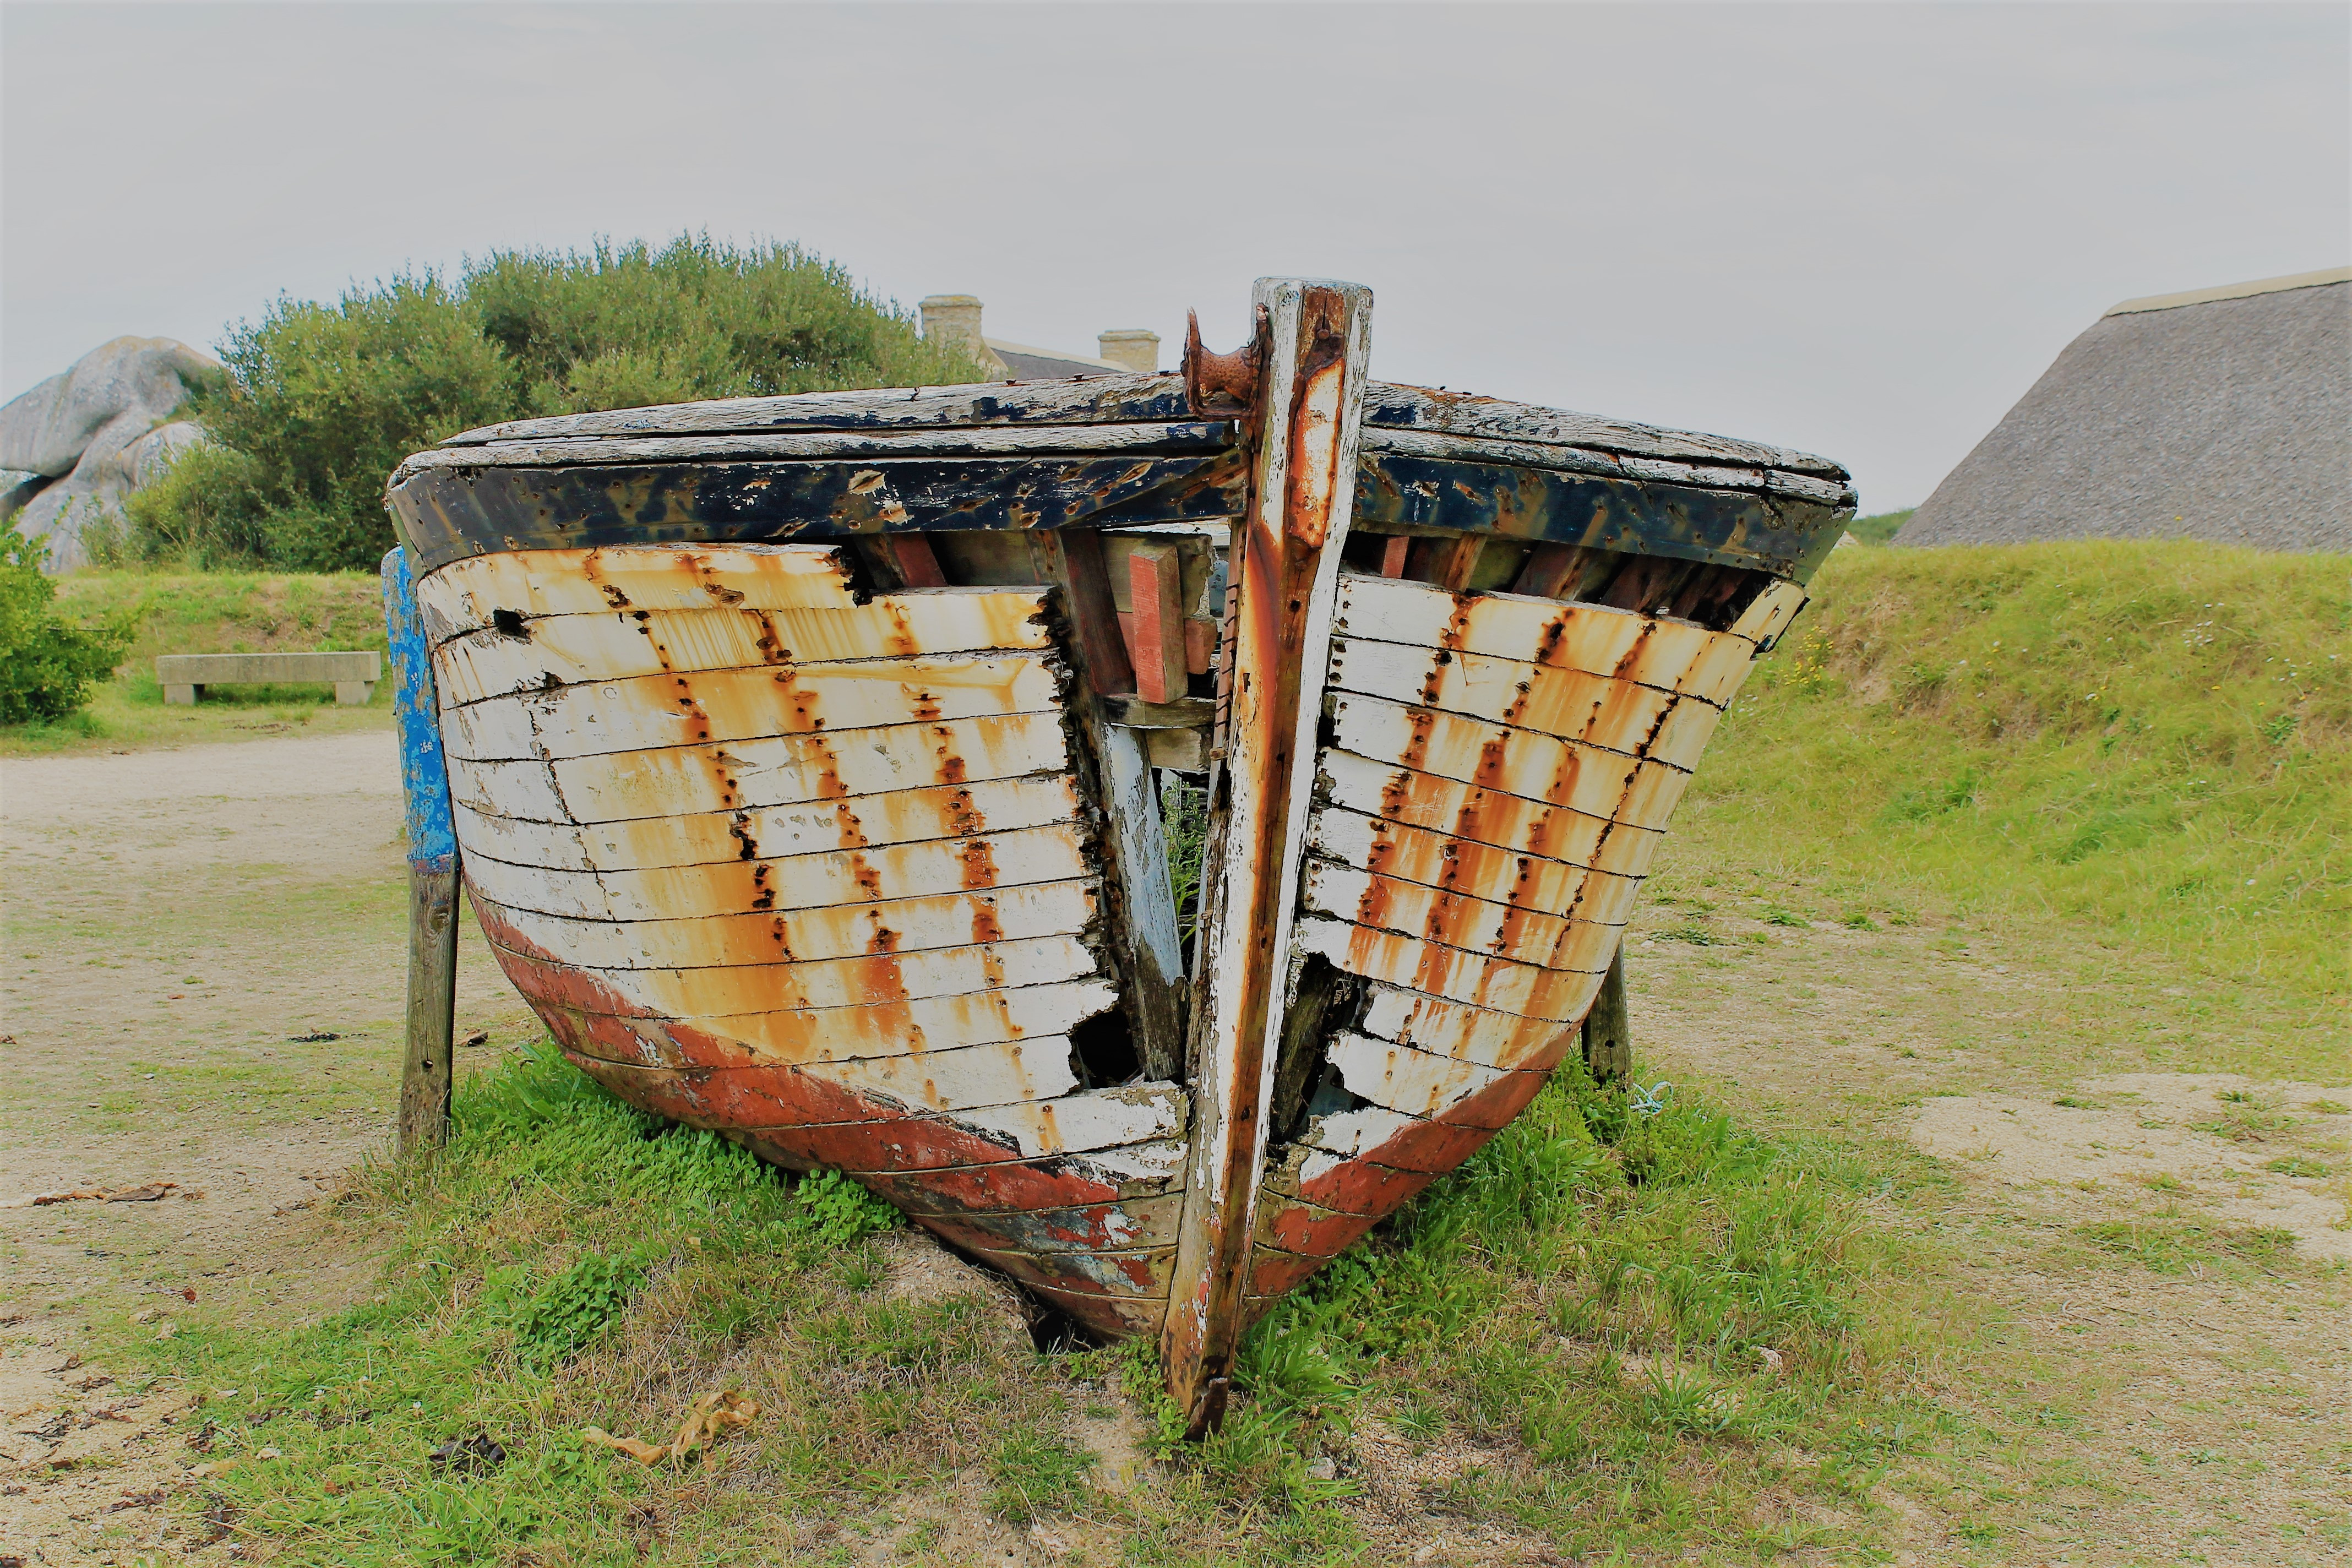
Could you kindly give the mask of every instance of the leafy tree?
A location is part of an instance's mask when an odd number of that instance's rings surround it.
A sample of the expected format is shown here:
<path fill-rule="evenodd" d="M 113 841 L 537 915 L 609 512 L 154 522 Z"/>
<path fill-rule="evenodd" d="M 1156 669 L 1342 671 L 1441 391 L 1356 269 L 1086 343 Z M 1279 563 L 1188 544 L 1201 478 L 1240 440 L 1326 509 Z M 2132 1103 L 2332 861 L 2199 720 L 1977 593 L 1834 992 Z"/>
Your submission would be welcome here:
<path fill-rule="evenodd" d="M 0 538 L 0 724 L 63 719 L 86 704 L 91 685 L 109 678 L 132 640 L 135 614 L 96 626 L 79 626 L 64 620 L 55 610 L 56 584 L 40 570 L 47 542 L 31 540 L 12 529 Z"/>
<path fill-rule="evenodd" d="M 959 349 L 919 340 L 912 316 L 861 289 L 842 268 L 792 244 L 737 247 L 686 235 L 656 249 L 641 241 L 577 252 L 506 250 L 467 261 L 454 283 L 427 271 L 348 291 L 333 305 L 282 299 L 221 344 L 226 384 L 199 395 L 194 412 L 218 446 L 189 455 L 167 479 L 133 498 L 122 553 L 207 565 L 259 563 L 302 570 L 367 569 L 394 541 L 381 500 L 384 479 L 404 456 L 462 430 L 512 418 L 695 399 L 982 379 L 982 369 Z"/>

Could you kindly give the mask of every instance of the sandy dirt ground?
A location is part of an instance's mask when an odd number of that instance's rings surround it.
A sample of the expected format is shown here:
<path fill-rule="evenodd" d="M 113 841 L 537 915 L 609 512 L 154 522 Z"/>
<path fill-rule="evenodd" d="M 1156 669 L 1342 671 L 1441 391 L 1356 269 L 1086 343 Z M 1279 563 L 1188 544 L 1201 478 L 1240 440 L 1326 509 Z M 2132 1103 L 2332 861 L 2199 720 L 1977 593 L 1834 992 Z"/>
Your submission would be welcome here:
<path fill-rule="evenodd" d="M 1640 1048 L 1654 1073 L 1714 1093 L 1753 1124 L 1906 1150 L 1932 1178 L 1878 1205 L 1882 1221 L 1937 1238 L 1959 1326 L 1983 1351 L 1936 1391 L 1971 1423 L 1961 1439 L 1889 1479 L 1868 1521 L 1895 1562 L 2310 1563 L 2351 1562 L 2352 1407 L 2347 1407 L 2343 1181 L 2343 1162 L 2345 1088 L 2150 1070 L 2145 1023 L 2173 1005 L 2133 979 L 2085 984 L 2066 955 L 2004 953 L 1981 935 L 1767 926 L 1718 914 L 1716 947 L 1643 936 L 1633 948 Z M 374 1259 L 323 1242 L 317 1205 L 355 1163 L 382 1155 L 396 1088 L 404 888 L 392 739 L 383 732 L 0 763 L 7 952 L 0 1001 L 12 1091 L 0 1100 L 0 1563 L 224 1562 L 239 1549 L 221 1528 L 169 1504 L 201 1449 L 203 1390 L 100 1364 L 93 1325 L 168 1337 L 177 1304 L 225 1297 L 297 1317 L 331 1311 L 365 1287 Z M 2084 1240 L 2086 1227 L 2115 1222 L 2272 1228 L 2294 1235 L 2287 1263 L 2158 1272 Z M 536 1034 L 468 924 L 461 953 L 459 1022 L 501 1046 Z M 1425 1518 L 1381 1536 L 1429 1547 L 1429 1561 L 1511 1560 L 1488 1528 Z M 1055 1547 L 965 1520 L 955 1536 L 989 1561 L 1057 1561 Z M 178 1189 L 154 1200 L 30 1205 L 37 1194 L 171 1182 Z M 1087 1434 L 1116 1472 L 1132 1433 Z M 898 1270 L 963 1268 L 926 1247 Z M 1690 918 L 1654 908 L 1645 926 Z M 1955 1533 L 1964 1515 L 1992 1534 Z"/>
<path fill-rule="evenodd" d="M 187 1447 L 204 1391 L 146 1385 L 90 1361 L 90 1323 L 130 1318 L 142 1333 L 170 1334 L 173 1307 L 225 1289 L 317 1302 L 366 1276 L 366 1263 L 309 1247 L 304 1222 L 351 1164 L 382 1152 L 395 1092 L 404 965 L 399 784 L 391 734 L 378 732 L 0 762 L 0 868 L 5 872 L 7 951 L 0 1023 L 12 1083 L 0 1106 L 0 1552 L 32 1563 L 181 1560 L 214 1532 L 173 1518 L 163 1503 L 182 1472 L 203 1458 Z M 524 1032 L 528 1016 L 469 930 L 461 955 L 460 1019 L 502 1041 Z M 180 1190 L 152 1201 L 33 1204 L 35 1196 L 78 1189 L 116 1191 L 164 1181 Z"/>

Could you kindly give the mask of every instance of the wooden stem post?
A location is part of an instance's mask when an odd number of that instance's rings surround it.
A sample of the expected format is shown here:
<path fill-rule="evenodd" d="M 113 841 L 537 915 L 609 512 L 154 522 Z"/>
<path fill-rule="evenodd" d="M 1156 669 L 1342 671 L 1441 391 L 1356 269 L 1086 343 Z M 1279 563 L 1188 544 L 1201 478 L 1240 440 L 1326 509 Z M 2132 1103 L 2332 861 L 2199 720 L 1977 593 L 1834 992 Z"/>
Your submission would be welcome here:
<path fill-rule="evenodd" d="M 404 1154 L 446 1142 L 451 1109 L 459 867 L 428 647 L 415 599 L 414 583 L 404 550 L 395 548 L 384 557 L 382 572 L 403 781 L 410 878 L 407 997 L 396 1152 Z"/>
<path fill-rule="evenodd" d="M 1350 283 L 1261 279 L 1253 295 L 1263 327 L 1250 422 L 1254 447 L 1248 502 L 1232 537 L 1226 709 L 1219 732 L 1223 756 L 1211 780 L 1211 844 L 1189 1053 L 1196 1067 L 1192 1145 L 1162 1347 L 1170 1389 L 1197 1437 L 1220 1419 L 1244 1322 L 1256 1202 L 1267 1152 L 1267 1111 L 1287 1005 L 1292 941 L 1340 557 L 1352 514 L 1371 305 L 1370 290 Z"/>
<path fill-rule="evenodd" d="M 1632 1047 L 1627 1008 L 1623 945 L 1621 942 L 1583 1026 L 1584 1059 L 1594 1081 L 1604 1083 L 1628 1076 L 1632 1068 Z"/>

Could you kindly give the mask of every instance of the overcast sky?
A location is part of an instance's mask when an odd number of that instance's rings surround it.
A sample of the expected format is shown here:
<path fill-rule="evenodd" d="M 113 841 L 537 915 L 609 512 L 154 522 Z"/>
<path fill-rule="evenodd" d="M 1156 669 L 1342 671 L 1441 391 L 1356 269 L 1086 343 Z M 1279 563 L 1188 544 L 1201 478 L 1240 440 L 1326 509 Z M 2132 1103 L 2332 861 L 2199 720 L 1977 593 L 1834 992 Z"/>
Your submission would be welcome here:
<path fill-rule="evenodd" d="M 2071 339 L 2118 299 L 2341 265 L 2352 258 L 2352 10 L 2343 5 L 42 5 L 0 6 L 0 397 L 12 396 L 112 335 L 164 335 L 206 346 L 282 290 L 302 298 L 496 247 L 678 233 L 801 239 L 902 302 L 943 290 L 982 295 L 989 335 L 1082 351 L 1108 326 L 1154 328 L 1172 366 L 1190 305 L 1215 347 L 1239 342 L 1251 279 L 1277 272 L 1341 276 L 1373 287 L 1375 374 L 1789 444 L 1848 462 L 1870 512 L 1917 503 Z"/>

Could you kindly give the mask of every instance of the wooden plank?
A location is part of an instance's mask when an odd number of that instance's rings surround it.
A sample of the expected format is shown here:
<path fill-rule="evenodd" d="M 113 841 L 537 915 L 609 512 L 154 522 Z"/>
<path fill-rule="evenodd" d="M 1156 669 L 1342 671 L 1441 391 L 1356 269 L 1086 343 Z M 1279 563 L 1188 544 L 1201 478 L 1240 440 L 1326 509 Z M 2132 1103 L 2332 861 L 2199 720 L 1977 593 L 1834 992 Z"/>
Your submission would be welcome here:
<path fill-rule="evenodd" d="M 1328 1047 L 1328 1059 L 1349 1091 L 1383 1108 L 1421 1118 L 1434 1115 L 1501 1077 L 1499 1070 L 1462 1058 L 1437 1055 L 1349 1031 L 1335 1035 Z"/>
<path fill-rule="evenodd" d="M 1575 1026 L 1550 1020 L 1529 1019 L 1390 985 L 1370 985 L 1358 1024 L 1359 1032 L 1378 1040 L 1406 1046 L 1423 1052 L 1507 1070 L 1554 1065 L 1578 1038 Z"/>
<path fill-rule="evenodd" d="M 1691 463 L 1717 463 L 1770 468 L 1835 480 L 1846 479 L 1846 469 L 1831 460 L 1768 445 L 1699 433 L 1657 427 L 1475 395 L 1407 385 L 1375 383 L 1367 400 L 1366 424 L 1386 437 L 1389 431 L 1422 430 L 1470 438 L 1541 443 Z"/>
<path fill-rule="evenodd" d="M 1622 925 L 1570 917 L 1583 912 L 1571 905 L 1559 915 L 1492 901 L 1465 891 L 1445 890 L 1316 859 L 1310 861 L 1302 897 L 1307 909 L 1371 928 L 1421 937 L 1451 947 L 1551 968 L 1578 971 L 1594 968 L 1593 954 L 1605 955 L 1621 939 Z"/>
<path fill-rule="evenodd" d="M 935 1199 L 907 1211 L 910 1217 L 935 1215 L 961 1224 L 979 1224 L 1011 1242 L 1016 1250 L 1036 1255 L 1067 1252 L 1132 1250 L 1172 1246 L 1178 1234 L 1182 1198 L 1179 1192 L 1108 1203 L 1030 1209 L 970 1210 Z M 1160 1094 L 1181 1111 L 1189 1112 L 1189 1100 L 1165 1087 Z M 1040 1106 L 1067 1106 L 1076 1095 Z M 1181 1116 L 1171 1129 L 1181 1129 Z"/>
<path fill-rule="evenodd" d="M 490 902 L 527 951 L 562 954 L 566 961 L 599 968 L 688 968 L 857 957 L 891 940 L 901 952 L 1085 933 L 1099 916 L 1097 884 L 1094 878 L 815 910 L 707 915 L 625 921 L 547 911 L 534 906 L 557 900 L 536 890 L 527 878 L 506 882 L 487 874 L 493 864 L 478 857 L 467 859 L 468 889 L 478 901 Z"/>
<path fill-rule="evenodd" d="M 920 534 L 886 535 L 884 542 L 889 549 L 898 566 L 901 582 L 906 588 L 920 590 L 947 586 L 949 581 L 929 540 Z"/>
<path fill-rule="evenodd" d="M 557 616 L 524 622 L 523 636 L 486 630 L 456 637 L 436 648 L 434 668 L 445 707 L 562 685 L 663 675 L 858 659 L 1040 650 L 1050 645 L 1042 619 L 1043 590 L 1014 588 L 949 588 L 882 596 L 854 609 L 630 611 Z"/>
<path fill-rule="evenodd" d="M 1322 863 L 1412 883 L 1438 893 L 1464 893 L 1507 907 L 1559 916 L 1570 911 L 1586 921 L 1622 926 L 1629 916 L 1642 879 L 1481 844 L 1474 840 L 1381 820 L 1336 807 L 1318 810 L 1310 826 L 1310 848 Z"/>
<path fill-rule="evenodd" d="M 1601 552 L 1588 549 L 1551 542 L 1538 543 L 1529 552 L 1511 587 L 1512 594 L 1555 600 L 1577 599 L 1588 566 Z"/>
<path fill-rule="evenodd" d="M 1331 700 L 1336 746 L 1376 761 L 1645 827 L 1664 829 L 1690 777 L 1688 772 L 1664 763 L 1381 700 L 1340 694 Z"/>
<path fill-rule="evenodd" d="M 500 440 L 559 439 L 595 436 L 684 435 L 748 431 L 919 429 L 1004 426 L 1025 427 L 1179 419 L 1190 416 L 1180 375 L 1172 374 L 1108 374 L 1046 383 L 996 383 L 958 386 L 845 391 L 728 399 L 508 421 L 446 438 L 444 447 L 475 446 Z"/>
<path fill-rule="evenodd" d="M 1616 823 L 1603 817 L 1502 793 L 1334 750 L 1324 752 L 1318 762 L 1331 805 L 1454 840 L 1484 845 L 1632 879 L 1643 876 L 1663 836 L 1659 831 Z M 1444 845 L 1416 847 L 1413 834 L 1401 837 L 1396 868 L 1380 867 L 1400 875 L 1424 854 L 1444 855 Z M 1339 845 L 1358 840 L 1330 837 L 1332 854 L 1347 862 L 1374 868 L 1370 861 Z M 1326 830 L 1328 835 L 1360 834 L 1363 829 L 1337 822 Z M 1477 875 L 1491 887 L 1496 882 L 1495 868 L 1482 866 Z"/>
<path fill-rule="evenodd" d="M 1656 689 L 1579 671 L 1473 654 L 1339 637 L 1334 639 L 1331 684 L 1335 689 L 1509 725 L 1632 755 L 1653 757 L 1686 769 L 1694 766 L 1720 718 L 1720 709 Z"/>
<path fill-rule="evenodd" d="M 1141 1069 L 1151 1079 L 1172 1079 L 1182 1073 L 1186 1007 L 1184 960 L 1160 810 L 1143 731 L 1107 724 L 1098 731 L 1106 807 L 1123 897 L 1120 911 L 1127 941 L 1130 1012 Z"/>
<path fill-rule="evenodd" d="M 467 556 L 507 551 L 673 543 L 804 542 L 897 533 L 982 531 L 1028 532 L 1223 518 L 1237 510 L 1247 464 L 1238 449 L 1205 448 L 1181 452 L 1104 454 L 1044 452 L 1024 457 L 843 458 L 808 460 L 730 457 L 619 463 L 570 461 L 551 466 L 462 464 L 413 468 L 387 494 L 403 541 L 429 570 Z"/>
<path fill-rule="evenodd" d="M 831 432 L 509 437 L 426 450 L 407 458 L 394 473 L 393 486 L 436 469 L 473 469 L 488 465 L 548 467 L 585 464 L 640 464 L 711 461 L 725 458 L 801 460 L 845 458 L 880 459 L 919 458 L 1157 454 L 1223 450 L 1233 442 L 1228 422 L 1187 420 L 1127 424 L 1088 424 L 1057 427 L 981 427 Z"/>
<path fill-rule="evenodd" d="M 1305 916 L 1298 921 L 1299 942 L 1309 952 L 1319 952 L 1346 972 L 1372 980 L 1525 1017 L 1571 1023 L 1580 1019 L 1607 966 L 1604 955 L 1590 973 L 1559 972 L 1462 951 L 1413 937 L 1381 931 L 1322 916 Z"/>
<path fill-rule="evenodd" d="M 572 872 L 516 867 L 478 856 L 468 859 L 470 885 L 510 906 L 592 920 L 632 921 L 761 913 L 812 914 L 836 909 L 846 921 L 858 921 L 887 902 L 1076 879 L 1091 872 L 1087 837 L 1076 823 L 952 840 L 938 840 L 866 850 L 823 850 L 805 855 L 635 871 Z M 918 945 L 894 926 L 885 938 L 902 949 Z"/>
<path fill-rule="evenodd" d="M 1412 536 L 1400 534 L 1391 536 L 1382 543 L 1379 574 L 1385 578 L 1399 579 L 1406 577 L 1411 547 L 1414 542 Z"/>
<path fill-rule="evenodd" d="M 1248 509 L 1233 533 L 1228 710 L 1220 730 L 1225 758 L 1212 795 L 1213 860 L 1206 869 L 1193 1056 L 1198 1065 L 1193 1143 L 1184 1220 L 1161 1344 L 1171 1388 L 1195 1436 L 1220 1418 L 1243 1321 L 1247 1263 L 1268 1132 L 1265 1113 L 1278 1051 L 1298 877 L 1339 568 L 1353 510 L 1371 300 L 1369 290 L 1350 285 L 1261 279 L 1254 297 L 1268 325 L 1260 350 Z"/>
<path fill-rule="evenodd" d="M 1167 703 L 1186 696 L 1188 684 L 1183 618 L 1180 600 L 1181 563 L 1178 547 L 1171 542 L 1135 546 L 1128 554 L 1129 594 L 1134 608 L 1129 649 L 1136 674 L 1136 693 L 1147 703 Z"/>
<path fill-rule="evenodd" d="M 511 819 L 467 811 L 457 816 L 457 837 L 466 849 L 515 865 L 576 870 L 623 870 L 709 864 L 754 857 L 805 853 L 827 848 L 856 849 L 1076 822 L 1083 817 L 1073 778 L 1060 774 L 975 781 L 795 804 L 585 825 Z"/>
<path fill-rule="evenodd" d="M 1051 1037 L 1118 1004 L 1115 990 L 1099 981 L 1042 985 L 841 1008 L 766 1010 L 743 1015 L 668 1019 L 625 1016 L 574 1005 L 581 996 L 610 1006 L 614 999 L 545 962 L 521 959 L 501 950 L 500 963 L 523 995 L 533 1001 L 570 1049 L 599 1059 L 688 1069 L 716 1067 L 800 1065 L 920 1055 L 930 1048 Z"/>
<path fill-rule="evenodd" d="M 1588 604 L 1566 604 L 1513 595 L 1488 594 L 1460 599 L 1428 587 L 1351 574 L 1343 578 L 1339 627 L 1350 637 L 1506 658 L 1545 667 L 1577 670 L 1723 703 L 1721 657 L 1745 664 L 1754 647 L 1748 639 L 1685 623 Z"/>
<path fill-rule="evenodd" d="M 499 815 L 559 821 L 598 822 L 677 814 L 758 808 L 905 789 L 1063 772 L 1069 764 L 1068 744 L 1058 714 L 1029 714 L 898 725 L 836 733 L 740 741 L 720 745 L 667 748 L 541 763 L 560 794 L 563 815 L 551 817 L 528 809 L 508 809 L 494 799 L 478 808 Z M 520 764 L 453 763 L 453 779 L 459 771 L 492 777 L 492 771 Z M 543 805 L 534 789 L 525 786 L 520 805 Z"/>
<path fill-rule="evenodd" d="M 394 1149 L 400 1153 L 439 1147 L 447 1138 L 454 1085 L 454 1033 L 459 861 L 452 820 L 451 795 L 436 714 L 433 677 L 406 553 L 397 547 L 383 559 L 381 578 L 394 686 L 394 701 L 402 776 L 406 853 L 409 865 L 408 971 L 404 1026 L 402 1088 Z"/>
<path fill-rule="evenodd" d="M 494 552 L 452 563 L 427 575 L 418 587 L 420 605 L 436 646 L 452 637 L 496 627 L 499 610 L 527 621 L 557 615 L 609 613 L 635 609 L 668 612 L 704 609 L 771 610 L 847 609 L 856 607 L 840 548 L 833 545 L 703 545 L 619 546 L 601 550 L 559 549 Z"/>
<path fill-rule="evenodd" d="M 762 1013 L 771 1010 L 817 1010 L 982 994 L 1097 977 L 1100 960 L 1082 941 L 1066 934 L 1006 942 L 816 961 L 702 967 L 599 968 L 583 964 L 570 965 L 581 1005 L 620 1014 L 677 1019 Z M 935 1047 L 967 1042 L 934 1041 Z"/>
<path fill-rule="evenodd" d="M 1505 459 L 1502 454 L 1421 455 L 1389 445 L 1367 448 L 1359 478 L 1359 509 L 1368 525 L 1382 531 L 1425 530 L 1501 536 L 1762 571 L 1777 576 L 1808 579 L 1842 536 L 1851 506 L 1822 504 L 1793 495 L 1675 483 L 1591 471 L 1609 465 L 1586 461 L 1538 467 Z"/>
<path fill-rule="evenodd" d="M 666 746 L 765 738 L 775 735 L 851 731 L 877 725 L 1057 710 L 1063 673 L 1046 655 L 1016 654 L 861 660 L 627 678 L 531 693 L 489 697 L 443 711 L 444 737 L 450 754 L 474 760 L 564 759 Z"/>
<path fill-rule="evenodd" d="M 1778 580 L 1759 594 L 1729 628 L 1730 635 L 1764 647 L 1774 642 L 1809 601 L 1806 588 L 1795 583 Z"/>
<path fill-rule="evenodd" d="M 1467 591 L 1486 542 L 1485 535 L 1465 533 L 1446 537 L 1422 537 L 1412 540 L 1404 575 L 1457 595 Z"/>

